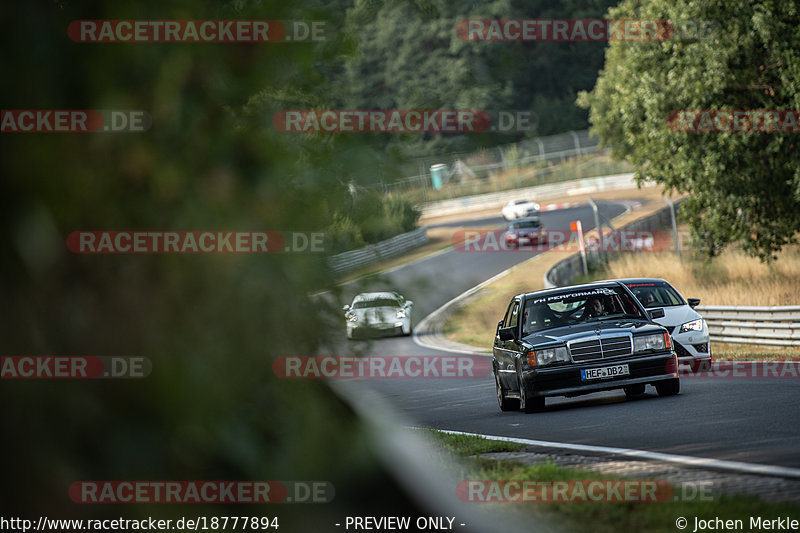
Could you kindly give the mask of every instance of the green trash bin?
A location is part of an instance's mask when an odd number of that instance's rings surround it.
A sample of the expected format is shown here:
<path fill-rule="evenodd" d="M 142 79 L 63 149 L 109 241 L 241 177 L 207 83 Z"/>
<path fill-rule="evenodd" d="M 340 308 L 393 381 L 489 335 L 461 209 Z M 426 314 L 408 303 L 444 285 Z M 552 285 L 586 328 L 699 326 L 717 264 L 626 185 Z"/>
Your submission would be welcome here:
<path fill-rule="evenodd" d="M 430 167 L 432 187 L 436 190 L 440 190 L 443 184 L 447 169 L 447 164 L 435 164 Z"/>

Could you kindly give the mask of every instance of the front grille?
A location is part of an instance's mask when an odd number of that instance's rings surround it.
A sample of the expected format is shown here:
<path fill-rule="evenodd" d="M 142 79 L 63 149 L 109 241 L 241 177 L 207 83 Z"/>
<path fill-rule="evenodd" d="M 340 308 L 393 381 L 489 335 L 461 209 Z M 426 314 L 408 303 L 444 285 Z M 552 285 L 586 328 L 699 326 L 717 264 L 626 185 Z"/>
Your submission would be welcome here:
<path fill-rule="evenodd" d="M 703 343 L 699 344 L 693 344 L 693 346 L 698 353 L 708 353 L 709 351 L 708 347 L 708 343 Z"/>
<path fill-rule="evenodd" d="M 617 337 L 609 337 L 569 343 L 569 349 L 574 362 L 586 361 L 604 358 L 610 358 L 631 355 L 632 351 L 631 336 L 619 336 Z"/>
<path fill-rule="evenodd" d="M 594 339 L 594 340 L 571 343 L 569 345 L 570 352 L 574 361 L 583 361 L 602 358 L 600 347 L 600 343 L 599 339 Z"/>

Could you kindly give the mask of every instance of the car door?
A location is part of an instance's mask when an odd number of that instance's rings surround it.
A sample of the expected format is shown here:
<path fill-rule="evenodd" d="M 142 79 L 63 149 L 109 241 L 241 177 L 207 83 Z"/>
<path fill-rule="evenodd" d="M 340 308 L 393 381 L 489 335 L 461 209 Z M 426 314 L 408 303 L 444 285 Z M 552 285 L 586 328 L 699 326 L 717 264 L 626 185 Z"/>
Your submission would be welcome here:
<path fill-rule="evenodd" d="M 515 298 L 510 303 L 505 316 L 498 326 L 495 339 L 493 351 L 497 366 L 498 374 L 505 388 L 516 388 L 515 361 L 519 348 L 516 340 L 504 340 L 500 339 L 499 330 L 502 328 L 514 327 L 518 329 L 519 324 L 520 302 L 520 298 Z"/>

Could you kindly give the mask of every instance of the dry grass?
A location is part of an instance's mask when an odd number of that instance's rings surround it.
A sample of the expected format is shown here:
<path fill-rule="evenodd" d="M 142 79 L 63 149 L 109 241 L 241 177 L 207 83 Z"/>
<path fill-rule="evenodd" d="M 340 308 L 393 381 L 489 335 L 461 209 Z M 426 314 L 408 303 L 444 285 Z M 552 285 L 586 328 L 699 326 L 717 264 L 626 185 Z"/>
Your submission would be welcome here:
<path fill-rule="evenodd" d="M 710 262 L 686 254 L 680 259 L 673 253 L 666 252 L 651 254 L 624 254 L 610 263 L 607 270 L 599 273 L 598 278 L 647 277 L 659 277 L 667 279 L 686 297 L 701 297 L 703 305 L 800 305 L 800 250 L 797 246 L 786 249 L 778 256 L 778 260 L 770 264 L 761 263 L 758 259 L 749 257 L 737 250 L 729 250 Z"/>
<path fill-rule="evenodd" d="M 776 346 L 745 344 L 739 344 L 715 342 L 712 345 L 712 352 L 714 359 L 718 361 L 729 360 L 800 360 L 800 346 Z"/>

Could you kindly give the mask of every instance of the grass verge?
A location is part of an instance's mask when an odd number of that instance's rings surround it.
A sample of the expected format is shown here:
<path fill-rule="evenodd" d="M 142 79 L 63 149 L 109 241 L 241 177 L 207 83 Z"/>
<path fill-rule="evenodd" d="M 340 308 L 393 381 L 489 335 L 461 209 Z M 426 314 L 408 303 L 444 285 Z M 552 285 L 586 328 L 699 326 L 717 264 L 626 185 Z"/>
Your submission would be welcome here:
<path fill-rule="evenodd" d="M 676 519 L 683 517 L 689 521 L 687 531 L 694 531 L 694 518 L 707 519 L 742 520 L 746 530 L 750 530 L 750 517 L 800 519 L 800 504 L 793 502 L 768 502 L 752 496 L 715 495 L 698 501 L 634 502 L 615 503 L 605 502 L 563 501 L 548 503 L 533 501 L 517 503 L 498 503 L 476 502 L 475 505 L 486 506 L 516 515 L 521 518 L 543 513 L 563 527 L 563 531 L 613 533 L 624 531 L 676 532 Z M 566 481 L 575 480 L 613 480 L 620 479 L 586 470 L 561 467 L 549 462 L 531 466 L 512 461 L 500 461 L 481 458 L 480 454 L 492 451 L 507 451 L 524 447 L 520 445 L 487 440 L 481 437 L 449 434 L 426 429 L 435 447 L 447 452 L 459 466 L 458 478 L 466 480 Z M 691 490 L 683 491 L 676 486 L 675 494 L 690 494 Z"/>

